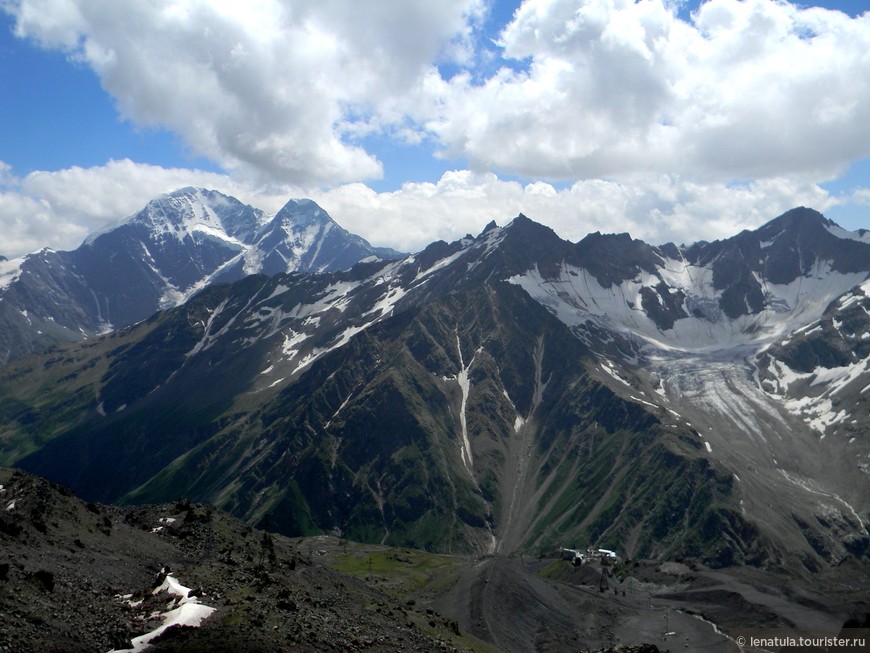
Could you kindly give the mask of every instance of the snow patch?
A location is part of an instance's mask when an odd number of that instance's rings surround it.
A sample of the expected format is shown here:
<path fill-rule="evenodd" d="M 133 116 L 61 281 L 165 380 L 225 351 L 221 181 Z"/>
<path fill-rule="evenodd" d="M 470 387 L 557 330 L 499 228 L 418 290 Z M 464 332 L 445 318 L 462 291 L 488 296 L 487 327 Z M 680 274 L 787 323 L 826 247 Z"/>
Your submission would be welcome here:
<path fill-rule="evenodd" d="M 460 370 L 456 379 L 462 392 L 460 411 L 460 421 L 462 440 L 462 449 L 461 451 L 463 463 L 470 473 L 472 471 L 473 461 L 471 447 L 468 435 L 466 409 L 467 401 L 470 391 L 470 382 L 468 373 L 474 363 L 475 355 L 466 367 L 464 363 L 459 335 L 456 334 L 457 351 L 459 356 Z"/>
<path fill-rule="evenodd" d="M 291 329 L 287 329 L 284 335 L 284 341 L 282 345 L 282 353 L 285 358 L 291 359 L 297 355 L 297 346 L 303 342 L 308 338 L 308 334 L 295 332 Z"/>
<path fill-rule="evenodd" d="M 506 390 L 503 388 L 502 392 L 504 396 L 510 404 L 514 411 L 516 415 L 514 425 L 514 431 L 518 433 L 524 425 L 526 420 L 519 414 L 514 403 L 511 399 Z"/>
<path fill-rule="evenodd" d="M 0 290 L 3 290 L 13 283 L 18 280 L 21 274 L 21 267 L 25 261 L 24 257 L 20 258 L 0 261 Z"/>
<path fill-rule="evenodd" d="M 349 395 L 345 398 L 341 404 L 324 426 L 324 430 L 329 428 L 331 424 L 332 420 L 334 420 L 348 404 L 354 395 L 356 388 L 353 389 Z"/>
<path fill-rule="evenodd" d="M 793 414 L 799 417 L 813 429 L 824 436 L 829 428 L 847 421 L 851 415 L 847 410 L 834 410 L 834 398 L 854 382 L 864 378 L 870 368 L 870 358 L 846 366 L 831 368 L 816 367 L 811 373 L 797 373 L 782 361 L 771 358 L 768 370 L 772 377 L 769 393 L 779 397 L 784 407 Z M 807 389 L 814 388 L 818 392 L 814 395 L 807 394 L 802 388 L 795 397 L 790 395 L 793 386 L 800 381 Z M 862 391 L 866 391 L 870 386 L 866 386 Z"/>
<path fill-rule="evenodd" d="M 629 387 L 631 387 L 628 381 L 621 377 L 614 367 L 612 362 L 608 360 L 604 360 L 600 368 L 609 375 L 616 380 Z"/>
<path fill-rule="evenodd" d="M 200 603 L 198 598 L 190 595 L 191 589 L 184 586 L 172 575 L 167 575 L 163 583 L 153 590 L 152 594 L 156 595 L 164 591 L 175 597 L 167 607 L 167 612 L 160 615 L 163 620 L 162 625 L 155 629 L 132 640 L 133 648 L 122 650 L 136 653 L 146 650 L 152 641 L 168 629 L 175 626 L 199 627 L 203 621 L 212 615 L 216 609 Z M 122 651 L 114 649 L 108 653 L 122 653 Z M 129 602 L 130 595 L 126 596 Z"/>
<path fill-rule="evenodd" d="M 735 349 L 748 345 L 762 346 L 817 321 L 831 301 L 867 279 L 865 273 L 842 274 L 833 271 L 831 261 L 818 261 L 807 276 L 801 276 L 787 284 L 772 284 L 760 278 L 767 305 L 761 312 L 729 319 L 719 310 L 720 291 L 714 290 L 711 268 L 694 265 L 682 260 L 664 259 L 664 265 L 653 274 L 643 271 L 635 278 L 605 288 L 585 268 L 563 264 L 556 278 L 545 278 L 536 267 L 524 273 L 508 278 L 509 282 L 519 286 L 569 327 L 581 327 L 590 321 L 604 329 L 618 331 L 633 341 L 638 339 L 663 352 L 701 353 Z M 686 295 L 683 309 L 690 317 L 678 319 L 671 329 L 661 330 L 642 308 L 642 289 L 654 287 L 663 280 L 671 288 Z"/>
<path fill-rule="evenodd" d="M 870 231 L 865 230 L 857 231 L 849 231 L 837 225 L 826 225 L 825 229 L 830 233 L 838 238 L 848 240 L 852 240 L 865 243 L 870 244 Z"/>

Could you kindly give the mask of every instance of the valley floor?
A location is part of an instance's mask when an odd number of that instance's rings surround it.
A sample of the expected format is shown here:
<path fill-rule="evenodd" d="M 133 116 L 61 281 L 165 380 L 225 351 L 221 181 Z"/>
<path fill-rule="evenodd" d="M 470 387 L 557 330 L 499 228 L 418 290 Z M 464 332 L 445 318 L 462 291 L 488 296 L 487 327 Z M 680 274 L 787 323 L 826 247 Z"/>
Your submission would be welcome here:
<path fill-rule="evenodd" d="M 640 561 L 622 562 L 603 572 L 597 562 L 577 567 L 557 558 L 486 556 L 478 558 L 433 555 L 421 552 L 347 543 L 327 536 L 305 540 L 301 546 L 319 552 L 318 559 L 326 565 L 358 576 L 368 584 L 457 623 L 461 632 L 480 644 L 501 651 L 541 651 L 626 650 L 646 644 L 665 650 L 741 651 L 735 639 L 743 629 L 810 629 L 835 635 L 851 615 L 869 610 L 870 581 L 857 570 L 834 570 L 807 580 L 747 567 L 714 570 L 695 563 Z"/>

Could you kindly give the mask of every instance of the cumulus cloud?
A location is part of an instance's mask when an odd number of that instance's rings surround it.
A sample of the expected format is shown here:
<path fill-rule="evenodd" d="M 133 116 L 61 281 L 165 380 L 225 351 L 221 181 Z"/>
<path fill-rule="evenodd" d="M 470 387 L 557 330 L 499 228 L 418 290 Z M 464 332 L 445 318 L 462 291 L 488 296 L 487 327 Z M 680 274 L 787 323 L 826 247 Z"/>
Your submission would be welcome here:
<path fill-rule="evenodd" d="M 778 0 L 706 0 L 687 21 L 677 15 L 678 0 L 525 0 L 493 44 L 481 41 L 488 0 L 462 0 L 347 3 L 342 0 L 159 0 L 125 3 L 114 0 L 0 0 L 0 7 L 14 16 L 17 34 L 86 64 L 96 72 L 124 118 L 140 125 L 160 125 L 180 135 L 192 151 L 220 163 L 227 175 L 112 161 L 103 166 L 31 173 L 17 179 L 0 163 L 0 226 L 6 255 L 43 247 L 72 248 L 93 230 L 136 211 L 156 195 L 186 185 L 212 187 L 274 212 L 290 197 L 309 196 L 320 202 L 342 225 L 377 244 L 412 251 L 436 239 L 450 240 L 522 212 L 574 240 L 591 231 L 627 231 L 652 243 L 724 237 L 759 224 L 800 203 L 825 211 L 840 202 L 867 205 L 867 190 L 834 199 L 819 185 L 870 153 L 870 12 L 858 18 Z M 473 170 L 451 171 L 432 183 L 408 183 L 391 192 L 376 192 L 359 181 L 381 175 L 381 161 L 362 145 L 387 138 L 411 144 L 431 139 L 450 157 L 466 160 Z"/>
<path fill-rule="evenodd" d="M 842 13 L 816 8 L 803 9 L 779 0 L 707 0 L 687 22 L 678 18 L 670 3 L 663 0 L 541 0 L 524 2 L 501 36 L 504 57 L 527 64 L 519 71 L 507 68 L 478 85 L 468 75 L 429 83 L 442 96 L 440 113 L 428 122 L 450 154 L 466 156 L 478 169 L 498 169 L 527 176 L 568 179 L 655 172 L 722 180 L 776 177 L 791 173 L 831 178 L 849 163 L 870 154 L 870 34 L 870 12 L 853 19 Z"/>
<path fill-rule="evenodd" d="M 628 180 L 582 180 L 562 190 L 542 181 L 524 184 L 501 179 L 491 173 L 477 173 L 464 170 L 445 173 L 437 183 L 410 183 L 393 192 L 376 193 L 363 184 L 351 184 L 314 194 L 315 199 L 343 226 L 380 245 L 388 245 L 404 251 L 415 251 L 435 240 L 454 240 L 467 233 L 477 235 L 491 219 L 503 226 L 520 213 L 555 230 L 562 237 L 576 242 L 594 230 L 604 233 L 625 232 L 654 245 L 668 242 L 685 243 L 731 237 L 743 229 L 754 229 L 796 205 L 807 205 L 824 212 L 839 202 L 816 184 L 779 178 L 740 184 L 686 182 L 674 176 L 643 176 Z"/>
<path fill-rule="evenodd" d="M 487 0 L 402 1 L 262 0 L 251 2 L 184 0 L 126 3 L 113 0 L 3 0 L 3 7 L 15 16 L 18 35 L 61 50 L 93 68 L 127 120 L 172 129 L 196 152 L 220 163 L 226 169 L 281 183 L 326 185 L 379 177 L 383 168 L 375 153 L 364 148 L 362 137 L 372 133 L 409 142 L 434 138 L 447 156 L 467 159 L 475 170 L 492 170 L 528 178 L 572 180 L 635 174 L 673 174 L 722 181 L 800 174 L 829 179 L 870 150 L 870 12 L 858 18 L 778 0 L 706 0 L 688 21 L 677 16 L 677 0 L 525 0 L 500 34 L 495 49 L 480 38 Z M 438 65 L 447 61 L 458 74 L 446 75 Z"/>
<path fill-rule="evenodd" d="M 353 140 L 383 122 L 404 120 L 392 108 L 437 61 L 466 58 L 470 27 L 482 9 L 481 0 L 444 0 L 438 3 L 379 0 L 353 4 L 336 0 L 234 2 L 230 0 L 165 0 L 129 3 L 112 0 L 4 0 L 4 7 L 15 15 L 17 35 L 35 40 L 44 47 L 62 49 L 97 72 L 104 88 L 115 97 L 122 116 L 139 124 L 164 126 L 181 135 L 193 150 L 220 163 L 227 169 L 285 183 L 333 183 L 381 176 L 381 163 Z"/>
<path fill-rule="evenodd" d="M 378 193 L 362 183 L 345 184 L 326 190 L 291 187 L 255 187 L 220 174 L 186 169 L 169 169 L 122 160 L 91 168 L 76 167 L 54 172 L 34 172 L 20 179 L 13 177 L 8 166 L 0 162 L 0 254 L 13 257 L 48 246 L 61 251 L 76 248 L 86 236 L 133 214 L 158 195 L 189 185 L 216 189 L 273 214 L 292 197 L 310 197 L 319 203 L 340 225 L 378 245 L 415 252 L 435 240 L 452 241 L 468 233 L 476 235 L 493 219 L 502 226 L 520 213 L 553 228 L 561 237 L 576 241 L 591 232 L 627 232 L 650 243 L 689 242 L 727 237 L 745 228 L 754 228 L 788 209 L 803 204 L 824 211 L 840 202 L 814 183 L 778 178 L 738 185 L 688 182 L 672 176 L 640 177 L 625 181 L 583 180 L 561 190 L 545 182 L 522 183 L 501 179 L 492 173 L 476 173 L 466 170 L 447 172 L 435 183 L 408 183 L 395 191 Z M 850 199 L 856 203 L 869 202 L 867 191 Z"/>

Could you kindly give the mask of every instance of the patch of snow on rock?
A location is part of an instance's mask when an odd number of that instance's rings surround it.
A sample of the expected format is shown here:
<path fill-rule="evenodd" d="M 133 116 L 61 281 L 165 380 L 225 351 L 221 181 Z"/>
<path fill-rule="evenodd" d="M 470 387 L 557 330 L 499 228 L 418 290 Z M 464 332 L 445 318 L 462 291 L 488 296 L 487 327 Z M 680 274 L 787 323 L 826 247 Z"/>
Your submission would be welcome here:
<path fill-rule="evenodd" d="M 161 615 L 163 622 L 159 627 L 132 640 L 133 648 L 124 650 L 136 653 L 146 650 L 152 641 L 168 629 L 175 626 L 197 627 L 214 612 L 215 608 L 201 604 L 196 596 L 191 596 L 191 588 L 184 587 L 173 575 L 167 575 L 161 585 L 153 590 L 152 594 L 156 595 L 164 591 L 175 597 L 167 607 L 167 611 Z M 121 653 L 121 651 L 113 650 L 108 653 Z"/>

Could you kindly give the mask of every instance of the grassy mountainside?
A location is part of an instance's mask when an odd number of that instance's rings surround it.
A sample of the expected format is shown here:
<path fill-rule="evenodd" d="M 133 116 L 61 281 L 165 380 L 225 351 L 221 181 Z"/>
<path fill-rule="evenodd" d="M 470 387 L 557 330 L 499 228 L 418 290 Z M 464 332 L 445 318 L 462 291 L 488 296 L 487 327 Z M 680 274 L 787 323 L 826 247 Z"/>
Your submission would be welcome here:
<path fill-rule="evenodd" d="M 5 368 L 0 383 L 0 459 L 67 484 L 90 500 L 121 503 L 166 502 L 185 496 L 226 509 L 247 522 L 299 536 L 335 532 L 358 540 L 445 552 L 536 553 L 558 547 L 608 546 L 631 556 L 694 557 L 711 564 L 792 565 L 814 570 L 867 554 L 862 504 L 866 493 L 816 488 L 814 474 L 823 444 L 758 387 L 741 362 L 699 352 L 688 357 L 658 349 L 658 363 L 647 357 L 653 331 L 678 348 L 676 325 L 688 322 L 709 340 L 718 332 L 754 339 L 725 310 L 687 314 L 688 292 L 713 291 L 700 281 L 721 274 L 716 251 L 733 257 L 762 247 L 759 232 L 703 246 L 679 274 L 656 267 L 679 248 L 652 248 L 629 237 L 593 235 L 575 246 L 521 215 L 505 229 L 490 225 L 477 237 L 432 246 L 402 261 L 365 263 L 341 274 L 250 276 L 236 283 L 209 287 L 187 303 L 127 329 Z M 825 298 L 853 277 L 822 283 Z M 857 311 L 852 316 L 854 343 L 865 325 Z M 786 221 L 772 225 L 784 239 L 790 228 Z M 723 294 L 740 279 L 720 280 Z M 857 365 L 864 350 L 854 349 L 850 361 Z M 697 272 L 699 284 L 679 286 Z M 784 439 L 782 425 L 799 429 Z M 828 333 L 843 326 L 831 317 Z"/>
<path fill-rule="evenodd" d="M 265 282 L 260 278 L 208 290 L 186 306 L 81 348 L 66 350 L 8 373 L 6 460 L 68 483 L 88 499 L 128 503 L 172 501 L 181 496 L 218 505 L 247 520 L 294 536 L 337 531 L 352 539 L 452 552 L 544 551 L 560 544 L 614 546 L 634 555 L 694 555 L 720 564 L 773 557 L 776 552 L 737 514 L 728 476 L 706 459 L 691 431 L 663 424 L 661 411 L 639 397 L 625 396 L 615 382 L 596 371 L 595 358 L 566 327 L 520 289 L 504 282 L 470 287 L 387 318 L 317 360 L 293 382 L 271 392 L 249 392 L 269 355 L 265 342 L 237 354 L 238 338 L 214 345 L 204 357 L 191 357 L 216 306 L 231 303 L 243 308 Z M 222 317 L 228 323 L 246 324 L 243 318 Z M 43 421 L 28 423 L 28 409 Z"/>

